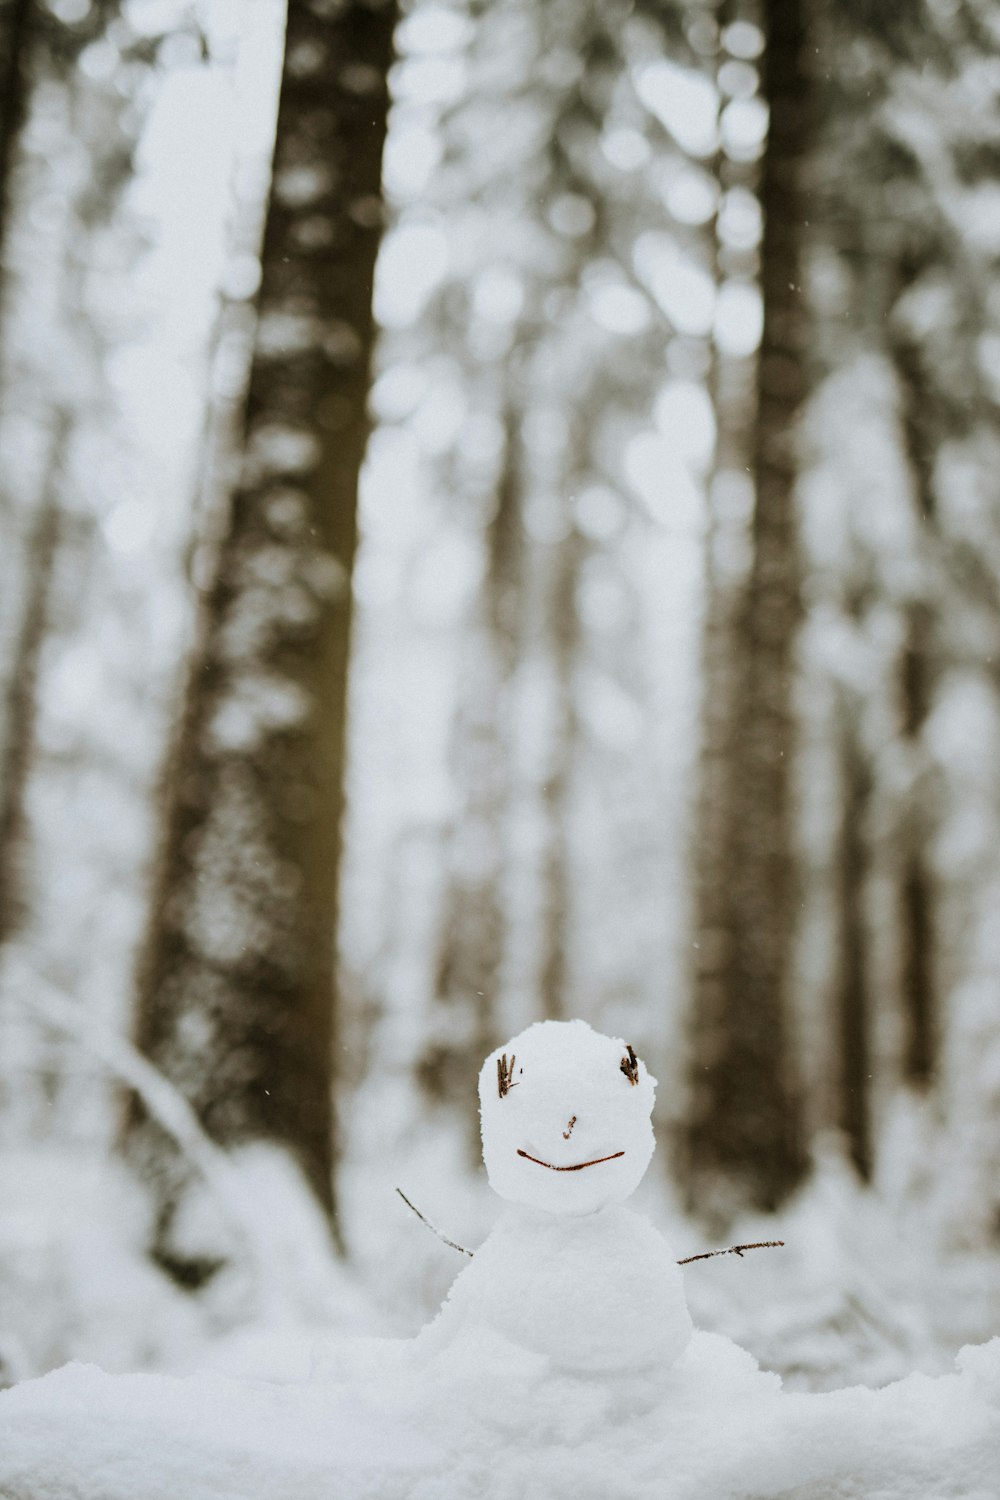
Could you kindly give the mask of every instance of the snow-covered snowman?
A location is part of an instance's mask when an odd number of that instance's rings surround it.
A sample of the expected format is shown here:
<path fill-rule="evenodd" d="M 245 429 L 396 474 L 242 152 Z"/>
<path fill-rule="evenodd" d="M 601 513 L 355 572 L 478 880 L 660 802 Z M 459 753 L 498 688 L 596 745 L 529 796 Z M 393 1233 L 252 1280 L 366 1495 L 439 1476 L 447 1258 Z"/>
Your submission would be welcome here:
<path fill-rule="evenodd" d="M 453 1285 L 436 1323 L 427 1331 L 436 1345 L 475 1328 L 489 1329 L 565 1371 L 593 1374 L 669 1367 L 684 1350 L 692 1333 L 681 1273 L 665 1240 L 644 1218 L 622 1206 L 644 1176 L 655 1146 L 651 1119 L 656 1083 L 630 1045 L 575 1021 L 536 1023 L 487 1057 L 479 1078 L 483 1151 L 490 1184 L 506 1203 L 495 1228 Z"/>

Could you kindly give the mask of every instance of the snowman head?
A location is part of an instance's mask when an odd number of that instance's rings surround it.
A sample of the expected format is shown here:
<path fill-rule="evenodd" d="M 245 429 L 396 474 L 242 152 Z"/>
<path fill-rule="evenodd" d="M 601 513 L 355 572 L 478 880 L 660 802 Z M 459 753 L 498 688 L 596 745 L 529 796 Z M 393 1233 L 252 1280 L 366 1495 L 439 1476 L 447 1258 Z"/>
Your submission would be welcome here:
<path fill-rule="evenodd" d="M 478 1078 L 484 1161 L 491 1186 L 502 1198 L 530 1207 L 568 1215 L 588 1214 L 629 1197 L 641 1180 L 655 1148 L 651 1118 L 656 1083 L 627 1042 L 594 1032 L 584 1021 L 536 1023 L 489 1055 Z"/>

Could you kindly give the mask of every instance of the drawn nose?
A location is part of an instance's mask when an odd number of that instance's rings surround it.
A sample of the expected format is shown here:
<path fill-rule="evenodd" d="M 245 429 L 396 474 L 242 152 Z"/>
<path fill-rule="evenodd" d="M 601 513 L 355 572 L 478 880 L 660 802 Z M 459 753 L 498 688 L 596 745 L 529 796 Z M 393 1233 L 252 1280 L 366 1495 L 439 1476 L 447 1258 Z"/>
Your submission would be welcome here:
<path fill-rule="evenodd" d="M 564 1139 L 568 1140 L 577 1121 L 577 1117 L 574 1115 L 569 1120 L 566 1128 L 562 1133 Z"/>

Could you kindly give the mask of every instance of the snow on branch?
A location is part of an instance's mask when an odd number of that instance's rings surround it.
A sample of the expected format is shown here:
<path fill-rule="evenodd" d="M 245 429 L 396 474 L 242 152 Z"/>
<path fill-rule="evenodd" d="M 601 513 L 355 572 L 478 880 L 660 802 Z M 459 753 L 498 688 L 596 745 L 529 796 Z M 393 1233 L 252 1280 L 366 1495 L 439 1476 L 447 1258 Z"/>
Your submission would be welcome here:
<path fill-rule="evenodd" d="M 8 960 L 5 965 L 14 996 L 39 1019 L 74 1038 L 104 1065 L 107 1071 L 136 1092 L 152 1119 L 169 1135 L 214 1196 L 231 1228 L 245 1247 L 259 1274 L 265 1279 L 281 1270 L 270 1264 L 273 1257 L 242 1192 L 238 1173 L 224 1150 L 207 1134 L 192 1107 L 178 1090 L 126 1037 L 106 1026 L 21 960 Z"/>

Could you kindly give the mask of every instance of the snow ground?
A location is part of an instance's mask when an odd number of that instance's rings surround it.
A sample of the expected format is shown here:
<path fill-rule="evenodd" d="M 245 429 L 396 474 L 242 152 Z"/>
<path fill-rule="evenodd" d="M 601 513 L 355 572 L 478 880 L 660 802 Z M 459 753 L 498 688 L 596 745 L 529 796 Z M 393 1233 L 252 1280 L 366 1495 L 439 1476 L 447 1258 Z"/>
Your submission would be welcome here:
<path fill-rule="evenodd" d="M 0 1394 L 0 1491 L 7 1500 L 309 1500 L 506 1500 L 533 1494 L 555 1500 L 896 1500 L 996 1500 L 1000 1425 L 1000 1340 L 961 1352 L 955 1374 L 934 1378 L 916 1375 L 877 1392 L 861 1387 L 823 1395 L 782 1394 L 777 1376 L 761 1373 L 749 1356 L 719 1335 L 697 1334 L 678 1363 L 654 1376 L 576 1377 L 552 1372 L 544 1359 L 483 1331 L 427 1358 L 420 1342 L 369 1341 L 339 1352 L 352 1378 L 273 1385 L 218 1377 L 110 1376 L 90 1366 L 74 1365 Z"/>

